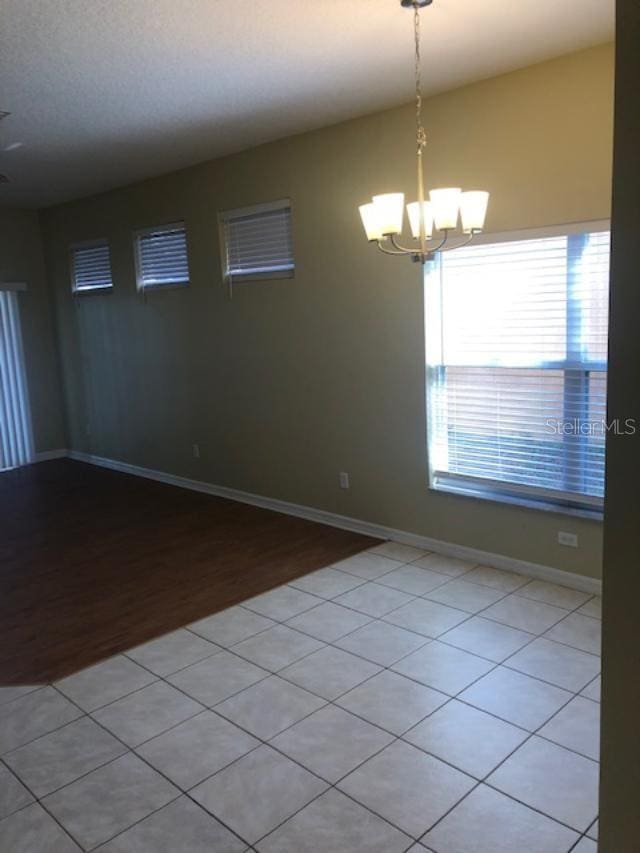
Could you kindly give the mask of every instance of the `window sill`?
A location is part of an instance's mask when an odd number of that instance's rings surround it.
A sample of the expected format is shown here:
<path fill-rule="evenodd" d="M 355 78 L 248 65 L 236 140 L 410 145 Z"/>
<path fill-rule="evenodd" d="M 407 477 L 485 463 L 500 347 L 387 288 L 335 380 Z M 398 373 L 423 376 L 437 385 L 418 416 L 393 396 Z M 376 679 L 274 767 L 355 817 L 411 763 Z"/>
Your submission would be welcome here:
<path fill-rule="evenodd" d="M 283 271 L 259 273 L 254 273 L 245 275 L 237 274 L 227 274 L 225 278 L 234 286 L 252 282 L 265 281 L 280 281 L 291 280 L 295 278 L 294 270 L 289 272 Z"/>
<path fill-rule="evenodd" d="M 519 496 L 512 496 L 490 491 L 461 486 L 457 487 L 448 484 L 446 485 L 429 485 L 429 491 L 441 494 L 447 494 L 474 500 L 479 500 L 508 505 L 565 516 L 582 518 L 597 522 L 603 522 L 604 514 L 602 509 L 590 509 L 570 506 L 558 503 Z"/>
<path fill-rule="evenodd" d="M 175 282 L 158 283 L 156 284 L 138 285 L 138 292 L 143 293 L 157 292 L 169 290 L 182 289 L 189 287 L 191 281 L 177 281 Z"/>
<path fill-rule="evenodd" d="M 72 296 L 79 296 L 83 297 L 101 293 L 108 293 L 114 291 L 113 285 L 107 285 L 109 286 L 88 287 L 76 289 L 72 289 Z"/>

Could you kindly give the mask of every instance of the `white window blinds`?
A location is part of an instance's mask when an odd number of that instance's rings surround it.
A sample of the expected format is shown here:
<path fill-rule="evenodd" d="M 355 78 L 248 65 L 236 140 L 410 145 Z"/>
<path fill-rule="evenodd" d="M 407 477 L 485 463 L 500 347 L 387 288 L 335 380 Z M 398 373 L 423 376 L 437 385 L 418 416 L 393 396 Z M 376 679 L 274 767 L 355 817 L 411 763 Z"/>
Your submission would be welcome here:
<path fill-rule="evenodd" d="M 609 231 L 588 232 L 475 245 L 444 255 L 427 288 L 427 344 L 431 484 L 446 489 L 525 498 L 590 509 L 601 507 L 604 487 L 609 256 Z"/>
<path fill-rule="evenodd" d="M 189 273 L 186 231 L 183 221 L 162 226 L 144 229 L 136 232 L 135 241 L 137 284 L 139 289 L 189 283 Z"/>
<path fill-rule="evenodd" d="M 98 240 L 71 246 L 72 286 L 74 292 L 90 291 L 108 289 L 113 286 L 112 279 L 110 251 L 107 240 Z"/>
<path fill-rule="evenodd" d="M 29 402 L 24 364 L 21 332 L 18 309 L 18 297 L 16 293 L 0 291 L 0 470 L 27 464 L 34 460 L 34 452 L 31 426 Z"/>
<path fill-rule="evenodd" d="M 291 209 L 289 200 L 285 200 L 253 207 L 223 212 L 220 217 L 224 244 L 225 274 L 230 280 L 234 281 L 292 277 L 294 273 L 294 258 L 292 240 Z"/>

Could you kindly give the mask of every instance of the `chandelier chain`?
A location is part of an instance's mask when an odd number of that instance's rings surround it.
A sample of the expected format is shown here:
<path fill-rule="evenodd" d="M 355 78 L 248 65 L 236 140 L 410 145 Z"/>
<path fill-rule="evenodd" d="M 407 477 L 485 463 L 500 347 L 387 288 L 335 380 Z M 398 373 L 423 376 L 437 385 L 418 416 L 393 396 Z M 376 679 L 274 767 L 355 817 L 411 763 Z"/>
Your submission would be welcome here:
<path fill-rule="evenodd" d="M 370 243 L 375 243 L 380 251 L 388 255 L 410 255 L 414 261 L 424 264 L 435 259 L 440 253 L 460 248 L 473 240 L 475 236 L 483 231 L 489 197 L 489 193 L 484 191 L 463 191 L 459 188 L 442 187 L 430 191 L 426 200 L 424 175 L 427 135 L 422 118 L 423 98 L 421 72 L 421 8 L 432 4 L 434 0 L 401 0 L 401 7 L 413 9 L 413 18 L 415 53 L 415 96 L 417 201 L 406 205 L 414 241 L 412 245 L 403 245 L 399 240 L 403 227 L 405 193 L 400 192 L 386 193 L 374 196 L 371 202 L 359 207 L 366 236 Z M 449 237 L 457 230 L 459 219 L 463 240 L 456 245 L 449 244 Z M 433 232 L 440 232 L 440 237 Z"/>
<path fill-rule="evenodd" d="M 425 147 L 427 142 L 425 129 L 422 123 L 422 98 L 421 75 L 421 48 L 420 13 L 418 0 L 414 0 L 414 27 L 415 49 L 415 85 L 416 107 L 416 122 L 417 142 L 418 152 L 421 152 Z"/>

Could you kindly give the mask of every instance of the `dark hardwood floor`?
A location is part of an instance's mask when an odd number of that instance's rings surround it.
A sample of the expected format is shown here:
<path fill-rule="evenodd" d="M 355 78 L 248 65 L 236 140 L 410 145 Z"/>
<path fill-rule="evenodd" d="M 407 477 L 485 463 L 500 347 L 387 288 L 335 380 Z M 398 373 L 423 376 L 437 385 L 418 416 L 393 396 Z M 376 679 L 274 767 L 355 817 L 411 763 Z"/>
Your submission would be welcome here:
<path fill-rule="evenodd" d="M 0 474 L 0 685 L 51 681 L 314 570 L 349 556 L 376 543 L 372 538 L 246 505 L 67 460 L 55 460 Z"/>

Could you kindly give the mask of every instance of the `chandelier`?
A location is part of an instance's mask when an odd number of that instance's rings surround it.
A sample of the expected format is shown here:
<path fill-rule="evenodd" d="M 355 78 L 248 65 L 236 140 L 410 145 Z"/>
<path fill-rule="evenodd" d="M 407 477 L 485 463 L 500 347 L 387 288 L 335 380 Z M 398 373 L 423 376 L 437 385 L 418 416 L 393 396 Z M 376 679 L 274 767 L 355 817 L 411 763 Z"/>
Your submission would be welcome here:
<path fill-rule="evenodd" d="M 417 190 L 418 200 L 406 205 L 411 232 L 415 242 L 412 246 L 402 246 L 396 238 L 402 233 L 404 208 L 404 193 L 392 193 L 373 196 L 371 202 L 360 206 L 359 210 L 367 238 L 386 254 L 411 256 L 413 260 L 423 264 L 434 259 L 437 253 L 459 248 L 467 244 L 483 230 L 490 193 L 482 191 L 463 191 L 459 188 L 444 188 L 432 189 L 429 193 L 429 200 L 425 200 L 423 169 L 423 154 L 427 141 L 426 132 L 422 122 L 421 65 L 420 42 L 420 8 L 430 5 L 434 0 L 401 0 L 401 5 L 414 10 L 416 126 L 417 134 Z M 463 240 L 455 245 L 448 243 L 452 233 L 456 231 L 459 219 Z"/>

